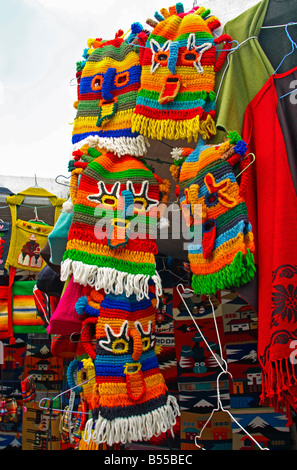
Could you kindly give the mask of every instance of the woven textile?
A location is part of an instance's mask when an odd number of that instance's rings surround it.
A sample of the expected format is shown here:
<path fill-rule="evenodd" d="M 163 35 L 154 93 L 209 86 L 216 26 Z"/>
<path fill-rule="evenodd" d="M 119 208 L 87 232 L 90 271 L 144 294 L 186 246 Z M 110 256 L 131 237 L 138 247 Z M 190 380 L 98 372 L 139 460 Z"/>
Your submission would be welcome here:
<path fill-rule="evenodd" d="M 137 132 L 131 132 L 131 119 L 136 103 L 137 92 L 140 85 L 141 68 L 139 58 L 139 48 L 131 44 L 136 32 L 140 32 L 143 28 L 137 23 L 132 25 L 132 34 L 125 40 L 120 36 L 123 32 L 118 32 L 114 40 L 90 39 L 88 43 L 88 49 L 83 53 L 86 59 L 77 63 L 78 99 L 74 106 L 78 109 L 74 123 L 72 142 L 76 144 L 89 137 L 95 138 L 99 146 L 115 153 L 119 156 L 127 153 L 137 156 L 143 156 L 147 149 L 147 140 Z"/>
<path fill-rule="evenodd" d="M 136 294 L 138 299 L 148 296 L 149 282 L 155 284 L 158 297 L 161 292 L 161 282 L 155 267 L 155 256 L 157 249 L 155 239 L 158 216 L 158 205 L 162 198 L 162 194 L 168 192 L 168 185 L 162 181 L 136 157 L 125 155 L 120 159 L 113 153 L 102 154 L 93 148 L 88 150 L 93 154 L 97 152 L 98 157 L 89 162 L 81 174 L 78 189 L 75 198 L 73 218 L 68 237 L 68 242 L 61 266 L 61 279 L 66 280 L 72 273 L 74 281 L 84 285 L 88 284 L 98 290 L 103 288 L 106 292 L 123 293 L 127 295 Z"/>
<path fill-rule="evenodd" d="M 226 35 L 214 39 L 212 32 L 220 26 L 219 20 L 203 7 L 193 9 L 189 13 L 185 13 L 182 3 L 178 3 L 168 11 L 162 8 L 161 14 L 156 13 L 156 21 L 149 21 L 155 27 L 148 38 L 142 32 L 138 36 L 145 48 L 141 55 L 141 85 L 138 92 L 133 120 L 132 130 L 154 139 L 185 139 L 197 141 L 199 135 L 207 139 L 216 133 L 214 121 L 215 117 L 215 101 L 216 97 L 214 92 L 215 74 L 221 67 L 231 46 L 231 37 Z M 224 46 L 224 51 L 216 58 L 216 45 L 225 41 L 229 43 Z"/>
<path fill-rule="evenodd" d="M 190 228 L 199 226 L 201 230 L 199 238 L 188 244 L 188 256 L 192 273 L 192 286 L 196 293 L 208 295 L 215 294 L 217 290 L 227 289 L 247 283 L 253 278 L 255 271 L 253 254 L 254 250 L 254 243 L 251 224 L 249 222 L 244 196 L 244 192 L 248 175 L 247 170 L 242 174 L 240 186 L 236 179 L 233 166 L 236 162 L 240 162 L 241 167 L 247 167 L 249 159 L 243 159 L 246 149 L 246 145 L 240 138 L 237 133 L 232 133 L 227 141 L 218 146 L 205 145 L 201 140 L 195 150 L 189 149 L 183 149 L 178 157 L 178 150 L 174 154 L 176 164 L 171 167 L 172 175 L 178 180 L 180 193 L 179 198 L 181 206 L 184 210 L 185 219 Z"/>
<path fill-rule="evenodd" d="M 151 299 L 137 300 L 135 294 L 128 298 L 124 295 L 107 294 L 96 308 L 95 304 L 89 305 L 87 297 L 82 298 L 78 304 L 78 312 L 88 316 L 84 322 L 81 338 L 87 352 L 94 362 L 96 386 L 93 391 L 93 417 L 86 423 L 83 438 L 89 444 L 91 440 L 97 444 L 106 443 L 110 445 L 127 442 L 148 440 L 154 435 L 158 435 L 172 429 L 176 421 L 179 411 L 176 400 L 173 396 L 168 395 L 168 390 L 163 377 L 160 371 L 155 351 L 155 325 L 156 311 Z M 92 334 L 87 325 L 95 327 L 96 350 L 91 346 Z"/>

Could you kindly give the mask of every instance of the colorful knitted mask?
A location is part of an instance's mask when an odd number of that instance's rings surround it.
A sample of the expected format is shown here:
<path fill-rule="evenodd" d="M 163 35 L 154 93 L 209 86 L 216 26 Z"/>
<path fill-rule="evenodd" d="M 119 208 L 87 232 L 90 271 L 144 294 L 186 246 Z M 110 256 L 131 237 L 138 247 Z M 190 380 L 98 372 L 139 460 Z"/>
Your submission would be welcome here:
<path fill-rule="evenodd" d="M 247 170 L 242 175 L 239 187 L 232 167 L 241 160 L 240 167 L 244 167 L 249 163 L 248 158 L 242 158 L 246 150 L 246 145 L 240 138 L 237 133 L 231 133 L 228 140 L 219 146 L 208 146 L 199 142 L 195 150 L 189 149 L 183 149 L 174 153 L 176 158 L 175 163 L 171 168 L 171 173 L 178 182 L 178 186 L 180 204 L 184 209 L 185 219 L 189 226 L 193 228 L 194 224 L 202 224 L 202 242 L 189 244 L 188 249 L 188 256 L 192 273 L 192 285 L 195 293 L 208 295 L 213 294 L 218 290 L 239 286 L 248 282 L 253 278 L 255 270 L 253 253 L 254 247 L 252 228 L 249 222 L 244 197 L 244 190 L 247 180 Z M 194 217 L 200 209 L 200 217 Z"/>
<path fill-rule="evenodd" d="M 84 285 L 88 284 L 98 290 L 103 289 L 107 292 L 124 293 L 128 295 L 135 293 L 138 299 L 148 295 L 149 283 L 155 283 L 158 297 L 161 291 L 161 281 L 155 267 L 155 255 L 157 251 L 154 230 L 157 224 L 157 217 L 158 205 L 161 201 L 163 192 L 168 193 L 170 183 L 161 181 L 138 159 L 127 154 L 120 159 L 113 153 L 100 154 L 96 149 L 89 149 L 88 152 L 99 155 L 88 163 L 81 175 L 77 193 L 75 200 L 73 218 L 68 237 L 68 241 L 61 268 L 61 279 L 66 280 L 72 273 L 74 281 Z"/>
<path fill-rule="evenodd" d="M 88 443 L 92 440 L 97 444 L 106 443 L 110 445 L 127 442 L 148 440 L 152 437 L 172 429 L 176 421 L 179 411 L 175 398 L 168 395 L 168 390 L 163 377 L 160 371 L 155 352 L 155 323 L 156 311 L 150 299 L 137 300 L 134 294 L 128 298 L 122 295 L 107 294 L 97 310 L 92 306 L 92 315 L 85 320 L 85 326 L 82 331 L 81 338 L 87 352 L 94 361 L 97 390 L 94 390 L 93 401 L 93 416 L 86 424 L 83 438 Z M 90 343 L 92 336 L 88 330 L 87 325 L 95 325 L 96 331 L 97 345 L 95 351 Z M 80 303 L 78 311 L 90 314 L 89 305 L 86 296 Z"/>
<path fill-rule="evenodd" d="M 137 33 L 142 30 L 141 24 L 135 23 L 132 27 L 132 33 L 126 40 L 118 36 L 124 33 L 119 31 L 114 40 L 89 39 L 88 44 L 89 48 L 84 54 L 87 60 L 77 63 L 78 95 L 78 101 L 74 104 L 77 109 L 77 114 L 74 122 L 72 142 L 75 144 L 91 136 L 95 137 L 100 147 L 113 152 L 119 156 L 128 153 L 135 156 L 143 156 L 147 149 L 147 140 L 138 133 L 131 131 L 131 119 L 136 103 L 136 98 L 140 83 L 141 68 L 139 58 L 139 48 L 130 44 Z"/>
<path fill-rule="evenodd" d="M 148 39 L 141 32 L 138 36 L 145 46 L 141 59 L 142 70 L 141 77 L 141 86 L 138 93 L 133 120 L 132 130 L 154 139 L 166 138 L 175 140 L 180 139 L 197 140 L 200 133 L 203 138 L 208 138 L 216 133 L 214 121 L 215 115 L 215 74 L 221 67 L 231 46 L 231 38 L 225 34 L 215 39 L 212 32 L 220 26 L 218 19 L 213 16 L 204 7 L 194 8 L 190 13 L 184 13 L 183 5 L 179 3 L 173 8 L 161 10 L 162 15 L 156 13 L 155 17 L 160 23 L 153 22 L 154 28 Z M 222 53 L 217 58 L 215 46 L 228 40 Z"/>

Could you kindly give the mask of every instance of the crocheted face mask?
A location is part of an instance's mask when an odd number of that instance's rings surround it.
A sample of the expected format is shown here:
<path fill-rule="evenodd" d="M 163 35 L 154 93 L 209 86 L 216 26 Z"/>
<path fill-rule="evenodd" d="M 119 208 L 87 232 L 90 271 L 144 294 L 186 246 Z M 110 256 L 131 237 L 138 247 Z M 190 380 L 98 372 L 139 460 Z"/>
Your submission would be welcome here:
<path fill-rule="evenodd" d="M 97 444 L 105 443 L 110 444 L 147 440 L 153 436 L 169 430 L 174 426 L 179 411 L 175 398 L 168 395 L 168 390 L 163 377 L 160 371 L 155 352 L 155 317 L 156 311 L 150 299 L 137 300 L 135 294 L 129 297 L 107 294 L 97 309 L 97 316 L 87 318 L 81 336 L 87 352 L 94 361 L 97 388 L 94 392 L 93 399 L 93 417 L 86 423 L 84 438 L 88 443 L 91 439 Z M 95 325 L 97 342 L 96 351 L 92 348 L 90 341 L 92 336 L 87 328 L 88 324 Z M 84 313 L 90 314 L 88 302 L 85 297 Z M 96 315 L 96 309 L 93 307 L 93 315 Z M 82 312 L 82 304 L 78 309 Z"/>
<path fill-rule="evenodd" d="M 84 285 L 88 284 L 99 290 L 103 288 L 108 292 L 125 293 L 129 295 L 135 292 L 139 298 L 147 296 L 149 281 L 155 283 L 158 294 L 161 290 L 161 282 L 155 267 L 155 256 L 157 249 L 154 230 L 157 224 L 157 217 L 158 205 L 161 200 L 163 192 L 168 194 L 170 185 L 160 180 L 138 159 L 127 154 L 120 159 L 112 153 L 101 154 L 97 152 L 99 156 L 88 163 L 81 175 L 74 206 L 74 213 L 68 237 L 68 241 L 61 268 L 61 279 L 66 279 L 73 273 L 74 281 Z"/>
<path fill-rule="evenodd" d="M 89 48 L 85 53 L 87 60 L 77 64 L 78 71 L 77 76 L 79 82 L 78 89 L 77 114 L 74 122 L 72 142 L 77 143 L 90 136 L 95 136 L 100 147 L 115 152 L 118 156 L 128 153 L 137 156 L 143 156 L 147 150 L 146 139 L 138 133 L 131 131 L 131 119 L 136 103 L 137 91 L 140 85 L 141 68 L 139 58 L 139 49 L 130 43 L 138 32 L 143 28 L 137 23 L 132 25 L 132 32 L 127 41 L 120 37 L 124 32 L 119 31 L 113 40 L 105 41 L 98 39 L 92 39 L 88 41 Z"/>
<path fill-rule="evenodd" d="M 183 149 L 171 168 L 172 175 L 178 182 L 179 199 L 181 207 L 185 208 L 186 221 L 190 227 L 196 224 L 200 224 L 202 231 L 202 242 L 197 243 L 193 242 L 188 245 L 188 256 L 192 273 L 192 285 L 195 293 L 208 295 L 216 294 L 217 290 L 227 289 L 245 284 L 253 278 L 255 270 L 253 254 L 254 250 L 254 240 L 244 200 L 244 192 L 247 176 L 247 170 L 242 174 L 240 186 L 235 177 L 233 166 L 241 160 L 241 166 L 249 163 L 247 159 L 243 159 L 246 149 L 246 145 L 240 138 L 237 133 L 229 133 L 229 140 L 218 146 L 207 146 L 203 142 L 198 144 L 195 150 L 189 149 Z M 200 217 L 196 218 L 197 206 L 200 210 Z M 175 158 L 179 155 L 176 151 Z"/>
<path fill-rule="evenodd" d="M 203 138 L 208 138 L 216 133 L 214 122 L 215 114 L 215 72 L 221 68 L 227 53 L 227 49 L 231 47 L 231 42 L 226 47 L 217 59 L 215 45 L 224 41 L 232 41 L 229 36 L 223 35 L 214 40 L 212 31 L 220 26 L 218 19 L 210 15 L 210 11 L 203 7 L 195 8 L 189 13 L 184 13 L 183 5 L 179 2 L 174 8 L 160 10 L 163 15 L 156 14 L 156 18 L 160 23 L 150 22 L 155 26 L 148 39 L 139 33 L 139 40 L 143 39 L 145 49 L 141 58 L 142 71 L 141 78 L 141 86 L 138 93 L 134 115 L 132 129 L 154 139 L 166 138 L 175 140 L 180 139 L 197 140 L 200 133 Z"/>

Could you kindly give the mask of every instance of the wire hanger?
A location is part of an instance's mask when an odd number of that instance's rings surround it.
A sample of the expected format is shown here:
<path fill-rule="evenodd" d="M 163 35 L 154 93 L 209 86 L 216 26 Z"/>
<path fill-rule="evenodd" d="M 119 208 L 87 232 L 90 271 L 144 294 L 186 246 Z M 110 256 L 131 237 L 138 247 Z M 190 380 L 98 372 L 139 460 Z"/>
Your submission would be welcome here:
<path fill-rule="evenodd" d="M 158 271 L 158 273 L 163 272 L 165 271 L 170 273 L 170 274 L 174 276 L 178 279 L 183 282 L 187 283 L 190 282 L 185 279 L 179 276 L 167 268 L 166 264 L 165 263 L 165 259 L 166 258 L 162 257 L 162 262 L 163 268 Z"/>
<path fill-rule="evenodd" d="M 31 219 L 27 222 L 32 222 L 30 223 L 36 222 L 40 224 L 47 225 L 49 225 L 42 220 L 38 218 L 37 208 L 35 205 L 34 209 L 34 213 L 35 217 L 34 219 Z"/>
<path fill-rule="evenodd" d="M 185 307 L 189 314 L 202 338 L 221 369 L 221 371 L 217 377 L 217 407 L 213 409 L 209 417 L 203 426 L 200 432 L 195 437 L 195 445 L 201 449 L 206 450 L 198 444 L 198 441 L 201 437 L 204 430 L 216 411 L 222 411 L 228 414 L 230 417 L 247 436 L 258 446 L 260 450 L 269 450 L 268 448 L 264 448 L 257 442 L 255 438 L 246 431 L 234 417 L 229 410 L 224 408 L 221 399 L 219 382 L 222 375 L 226 374 L 232 377 L 232 374 L 228 370 L 228 366 L 226 360 L 223 358 L 222 349 L 219 333 L 217 325 L 215 313 L 213 304 L 209 295 L 208 298 L 211 305 L 213 318 L 217 336 L 220 353 L 220 361 L 218 358 L 210 347 L 197 323 L 184 299 L 182 294 L 179 289 L 180 286 L 183 290 L 183 292 L 190 293 L 190 292 L 194 294 L 193 290 L 189 288 L 184 289 L 184 285 L 180 284 L 177 286 L 177 290 L 183 302 Z"/>
<path fill-rule="evenodd" d="M 295 24 L 297 23 L 289 23 L 285 26 L 285 30 L 286 34 L 292 45 L 292 49 L 289 53 L 285 55 L 280 63 L 276 69 L 275 68 L 274 75 L 275 75 L 282 64 L 287 57 L 291 55 L 294 51 L 296 48 L 297 50 L 297 45 L 295 41 L 292 38 L 288 31 L 288 26 Z M 295 91 L 294 89 L 293 91 Z"/>

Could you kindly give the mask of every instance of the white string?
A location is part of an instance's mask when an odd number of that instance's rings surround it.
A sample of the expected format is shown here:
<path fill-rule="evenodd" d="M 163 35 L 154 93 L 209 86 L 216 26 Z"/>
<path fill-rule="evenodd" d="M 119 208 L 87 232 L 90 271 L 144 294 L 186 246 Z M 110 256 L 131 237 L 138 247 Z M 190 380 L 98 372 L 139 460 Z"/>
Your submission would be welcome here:
<path fill-rule="evenodd" d="M 230 417 L 245 434 L 262 450 L 269 450 L 269 448 L 264 448 L 255 440 L 253 436 L 248 433 L 239 423 L 230 412 L 230 411 L 224 408 L 221 401 L 220 391 L 220 387 L 219 383 L 221 375 L 228 374 L 232 379 L 232 374 L 227 370 L 228 366 L 226 360 L 223 359 L 222 348 L 218 329 L 217 324 L 215 312 L 213 304 L 209 295 L 208 298 L 212 308 L 212 313 L 214 321 L 218 342 L 221 356 L 221 360 L 225 365 L 225 370 L 222 366 L 213 352 L 202 333 L 184 299 L 178 288 L 182 287 L 184 292 L 191 292 L 194 294 L 193 290 L 188 288 L 184 289 L 184 285 L 180 284 L 177 286 L 177 290 L 189 314 L 195 325 L 202 337 L 208 348 L 212 354 L 222 370 L 217 377 L 217 407 L 213 409 L 208 419 L 207 419 L 198 435 L 195 436 L 195 445 L 201 449 L 204 450 L 197 442 L 198 439 L 200 439 L 205 428 L 211 419 L 214 413 L 221 410 L 229 415 Z"/>

